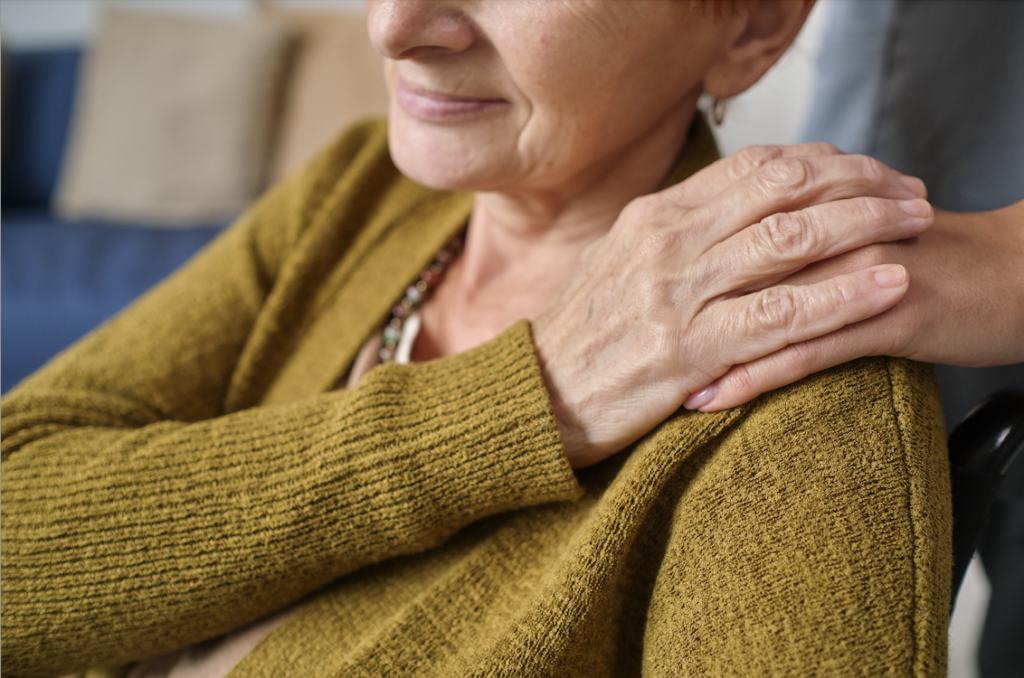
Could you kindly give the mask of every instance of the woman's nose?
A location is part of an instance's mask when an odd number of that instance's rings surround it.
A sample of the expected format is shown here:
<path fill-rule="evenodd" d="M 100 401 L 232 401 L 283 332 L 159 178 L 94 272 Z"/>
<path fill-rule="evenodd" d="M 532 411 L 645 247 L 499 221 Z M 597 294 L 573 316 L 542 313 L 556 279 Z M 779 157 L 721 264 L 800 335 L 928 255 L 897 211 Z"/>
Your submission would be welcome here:
<path fill-rule="evenodd" d="M 367 0 L 369 36 L 379 53 L 390 59 L 409 59 L 458 52 L 468 49 L 475 40 L 473 24 L 460 8 L 465 3 L 458 0 Z"/>

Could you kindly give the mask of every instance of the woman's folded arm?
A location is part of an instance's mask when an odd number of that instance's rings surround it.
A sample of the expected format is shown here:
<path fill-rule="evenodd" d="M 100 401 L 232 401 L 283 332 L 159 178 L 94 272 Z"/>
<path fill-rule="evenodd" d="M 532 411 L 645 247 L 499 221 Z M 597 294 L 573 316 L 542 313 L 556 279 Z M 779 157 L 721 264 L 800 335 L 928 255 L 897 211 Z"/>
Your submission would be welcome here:
<path fill-rule="evenodd" d="M 506 509 L 574 497 L 578 487 L 564 457 L 532 352 L 527 325 L 523 324 L 461 358 L 375 370 L 357 390 L 332 393 L 291 404 L 255 408 L 201 422 L 155 421 L 139 426 L 146 413 L 134 403 L 82 393 L 35 391 L 5 403 L 4 426 L 17 436 L 40 426 L 47 430 L 6 460 L 3 471 L 4 669 L 70 670 L 133 660 L 225 632 L 283 607 L 338 577 L 369 563 L 435 546 L 465 524 Z M 55 413 L 46 423 L 34 424 L 39 410 Z"/>
<path fill-rule="evenodd" d="M 346 171 L 324 171 L 329 163 L 363 172 L 381 155 L 358 129 L 323 154 L 304 174 L 275 189 L 227 233 L 174 276 L 15 389 L 3 402 L 3 662 L 5 675 L 43 675 L 128 662 L 223 633 L 290 604 L 336 578 L 372 562 L 430 548 L 466 524 L 503 510 L 576 496 L 578 488 L 564 456 L 526 322 L 466 354 L 429 363 L 378 368 L 349 392 L 310 387 L 307 395 L 272 404 L 263 395 L 303 338 L 309 315 L 326 312 L 304 307 L 307 287 L 318 288 L 344 252 L 345 228 L 329 210 L 345 211 Z M 322 252 L 307 236 L 341 232 L 334 250 Z"/>

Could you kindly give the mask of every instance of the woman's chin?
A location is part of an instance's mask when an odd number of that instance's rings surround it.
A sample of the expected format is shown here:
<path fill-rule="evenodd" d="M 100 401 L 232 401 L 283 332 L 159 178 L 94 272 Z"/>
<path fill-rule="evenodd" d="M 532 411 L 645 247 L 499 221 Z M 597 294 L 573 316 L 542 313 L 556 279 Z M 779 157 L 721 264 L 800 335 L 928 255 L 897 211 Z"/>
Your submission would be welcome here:
<path fill-rule="evenodd" d="M 401 173 L 413 181 L 426 187 L 438 190 L 475 190 L 467 181 L 466 172 L 441 158 L 428 158 L 404 148 L 392 145 L 391 150 L 392 160 Z"/>
<path fill-rule="evenodd" d="M 493 136 L 475 134 L 478 130 L 445 126 L 435 126 L 398 120 L 393 115 L 389 121 L 389 146 L 392 159 L 397 168 L 406 176 L 416 182 L 427 187 L 440 190 L 476 191 L 489 190 L 502 183 L 502 153 L 496 153 L 493 144 Z"/>

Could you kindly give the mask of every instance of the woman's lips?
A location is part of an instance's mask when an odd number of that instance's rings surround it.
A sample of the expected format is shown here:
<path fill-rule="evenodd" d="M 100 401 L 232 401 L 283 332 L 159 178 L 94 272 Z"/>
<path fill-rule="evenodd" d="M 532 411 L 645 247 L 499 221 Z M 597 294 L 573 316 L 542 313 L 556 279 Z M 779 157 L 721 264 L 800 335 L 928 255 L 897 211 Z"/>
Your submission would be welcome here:
<path fill-rule="evenodd" d="M 421 89 L 411 85 L 398 78 L 395 87 L 396 102 L 403 111 L 413 117 L 430 122 L 445 122 L 474 115 L 495 107 L 507 104 L 505 99 L 478 98 L 455 96 Z"/>

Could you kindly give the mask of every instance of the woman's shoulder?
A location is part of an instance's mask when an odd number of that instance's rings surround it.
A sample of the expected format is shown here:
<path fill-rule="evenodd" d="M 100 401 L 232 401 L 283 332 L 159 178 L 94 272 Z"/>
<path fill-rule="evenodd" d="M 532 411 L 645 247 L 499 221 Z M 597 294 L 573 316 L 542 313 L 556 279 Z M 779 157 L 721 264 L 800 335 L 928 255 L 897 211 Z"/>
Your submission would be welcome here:
<path fill-rule="evenodd" d="M 942 412 L 932 365 L 897 358 L 877 357 L 857 360 L 808 377 L 795 384 L 764 395 L 754 401 L 749 408 L 749 425 L 756 425 L 789 438 L 803 433 L 811 441 L 841 434 L 862 436 L 875 442 L 900 447 L 922 437 L 930 439 L 943 437 Z"/>
<path fill-rule="evenodd" d="M 704 463 L 704 473 L 720 474 L 740 499 L 746 493 L 752 505 L 766 506 L 765 488 L 775 482 L 786 489 L 784 495 L 835 511 L 848 509 L 877 517 L 897 507 L 910 509 L 908 521 L 933 520 L 937 530 L 948 515 L 948 467 L 941 401 L 932 365 L 896 358 L 878 357 L 861 359 L 812 375 L 797 383 L 766 394 L 710 423 L 702 443 L 713 452 Z M 672 420 L 663 429 L 672 429 Z"/>
<path fill-rule="evenodd" d="M 943 510 L 948 490 L 947 454 L 940 396 L 932 365 L 904 359 L 879 357 L 858 360 L 826 371 L 756 400 L 744 420 L 732 431 L 736 444 L 754 453 L 761 467 L 782 474 L 794 471 L 789 482 L 820 494 L 828 481 L 856 484 L 875 490 L 893 503 L 911 506 L 913 521 L 928 514 L 930 520 Z M 865 507 L 868 512 L 885 510 L 883 503 Z"/>
<path fill-rule="evenodd" d="M 869 449 L 888 458 L 911 448 L 945 449 L 945 437 L 937 382 L 932 365 L 899 358 L 875 357 L 860 359 L 811 375 L 796 383 L 765 394 L 745 405 L 722 412 L 706 414 L 681 410 L 652 434 L 645 444 L 660 447 L 674 447 L 685 455 L 693 452 L 677 444 L 685 441 L 686 448 L 715 441 L 715 445 L 757 450 L 762 459 L 785 458 L 793 447 L 813 448 L 821 453 L 844 458 L 850 457 L 853 449 Z M 703 433 L 694 437 L 697 429 Z"/>
<path fill-rule="evenodd" d="M 927 676 L 943 662 L 948 615 L 951 532 L 948 468 L 938 393 L 931 366 L 900 359 L 870 358 L 842 365 L 761 397 L 746 406 L 714 415 L 684 414 L 666 424 L 659 433 L 671 439 L 699 424 L 706 432 L 678 453 L 684 456 L 668 489 L 674 496 L 671 533 L 659 592 L 665 594 L 662 623 L 674 628 L 693 626 L 713 611 L 718 619 L 743 619 L 745 651 L 752 657 L 773 657 L 780 666 L 812 655 L 842 663 L 842 657 L 879 657 L 879 666 L 903 664 L 913 673 Z M 735 642 L 737 635 L 722 628 L 721 643 Z M 678 606 L 680 597 L 696 597 L 701 604 Z M 677 647 L 670 654 L 677 657 L 700 648 Z M 787 642 L 780 646 L 777 630 L 787 628 Z M 736 648 L 717 648 L 728 655 Z"/>

